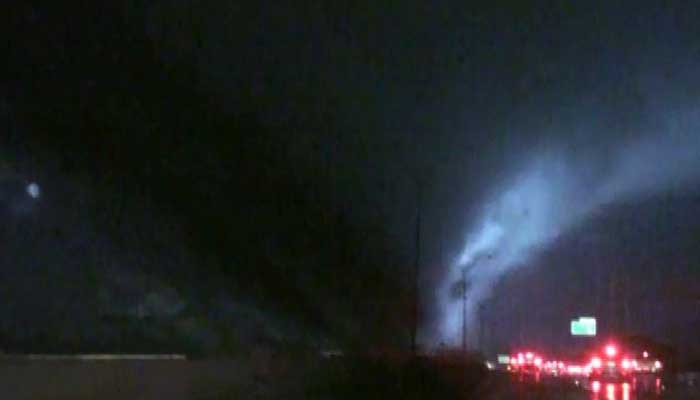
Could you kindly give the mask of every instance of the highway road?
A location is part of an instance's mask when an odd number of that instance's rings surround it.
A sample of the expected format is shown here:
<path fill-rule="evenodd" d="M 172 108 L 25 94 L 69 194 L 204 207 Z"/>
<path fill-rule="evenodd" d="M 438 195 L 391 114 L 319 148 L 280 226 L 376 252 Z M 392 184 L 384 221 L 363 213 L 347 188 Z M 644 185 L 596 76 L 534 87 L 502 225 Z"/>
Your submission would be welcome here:
<path fill-rule="evenodd" d="M 479 398 L 490 400 L 602 400 L 687 400 L 700 399 L 700 389 L 678 385 L 668 385 L 663 382 L 654 380 L 639 384 L 636 388 L 628 386 L 623 387 L 619 385 L 601 385 L 596 392 L 588 388 L 584 388 L 585 384 L 557 378 L 544 379 L 537 382 L 532 379 L 520 379 L 505 373 L 493 373 L 480 393 Z"/>

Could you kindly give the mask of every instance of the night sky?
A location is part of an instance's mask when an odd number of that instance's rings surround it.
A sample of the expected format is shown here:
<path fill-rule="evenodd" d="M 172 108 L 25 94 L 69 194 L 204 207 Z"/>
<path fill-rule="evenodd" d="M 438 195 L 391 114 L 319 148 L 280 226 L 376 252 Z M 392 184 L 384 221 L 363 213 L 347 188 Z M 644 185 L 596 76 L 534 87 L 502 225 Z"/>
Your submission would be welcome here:
<path fill-rule="evenodd" d="M 516 7 L 474 5 L 470 2 L 360 1 L 348 6 L 329 1 L 236 2 L 183 0 L 34 6 L 18 1 L 3 24 L 10 39 L 0 85 L 0 202 L 2 214 L 0 272 L 0 341 L 9 351 L 175 351 L 233 354 L 251 344 L 407 348 L 414 319 L 419 319 L 421 346 L 458 343 L 461 305 L 450 294 L 466 268 L 470 295 L 469 342 L 489 352 L 529 343 L 557 348 L 568 346 L 568 320 L 579 315 L 598 315 L 603 334 L 639 334 L 699 352 L 696 333 L 700 327 L 700 77 L 700 8 L 689 3 L 595 2 L 542 1 Z M 417 213 L 421 213 L 418 295 L 413 287 Z M 490 339 L 479 344 L 479 319 Z M 41 191 L 27 191 L 33 181 Z"/>

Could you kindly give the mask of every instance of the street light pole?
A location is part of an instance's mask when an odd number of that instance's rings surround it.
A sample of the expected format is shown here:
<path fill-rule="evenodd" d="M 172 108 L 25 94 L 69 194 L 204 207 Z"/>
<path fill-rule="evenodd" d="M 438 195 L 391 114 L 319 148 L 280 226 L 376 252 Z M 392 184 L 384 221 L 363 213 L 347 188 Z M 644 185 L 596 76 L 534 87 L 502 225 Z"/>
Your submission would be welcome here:
<path fill-rule="evenodd" d="M 466 354 L 467 348 L 467 279 L 466 268 L 463 268 L 462 271 L 462 329 L 462 350 L 464 354 Z"/>
<path fill-rule="evenodd" d="M 414 355 L 417 353 L 417 338 L 418 320 L 419 298 L 419 282 L 421 246 L 421 225 L 422 203 L 422 183 L 419 179 L 417 182 L 417 192 L 415 238 L 415 253 L 413 277 L 413 291 L 412 314 L 411 341 L 411 350 Z"/>
<path fill-rule="evenodd" d="M 482 302 L 478 307 L 479 328 L 478 335 L 478 347 L 482 354 L 486 354 L 485 331 L 485 307 Z"/>

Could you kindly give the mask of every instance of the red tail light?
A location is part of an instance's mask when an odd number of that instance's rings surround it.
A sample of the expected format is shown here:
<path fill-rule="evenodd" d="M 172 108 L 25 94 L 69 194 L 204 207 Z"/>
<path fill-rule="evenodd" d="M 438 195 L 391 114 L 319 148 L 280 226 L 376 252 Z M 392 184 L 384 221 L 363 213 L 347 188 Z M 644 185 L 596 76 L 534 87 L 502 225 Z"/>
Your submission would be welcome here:
<path fill-rule="evenodd" d="M 598 357 L 594 357 L 591 359 L 590 366 L 593 368 L 601 368 L 602 366 L 602 360 Z"/>
<path fill-rule="evenodd" d="M 615 357 L 617 354 L 617 348 L 613 345 L 607 345 L 605 348 L 605 354 L 609 357 Z"/>

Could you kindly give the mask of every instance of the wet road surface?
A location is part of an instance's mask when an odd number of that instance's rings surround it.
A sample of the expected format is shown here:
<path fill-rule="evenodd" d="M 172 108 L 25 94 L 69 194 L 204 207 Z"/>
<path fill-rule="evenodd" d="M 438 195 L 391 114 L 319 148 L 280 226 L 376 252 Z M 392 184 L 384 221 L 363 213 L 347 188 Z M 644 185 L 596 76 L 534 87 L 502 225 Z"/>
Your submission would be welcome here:
<path fill-rule="evenodd" d="M 490 400 L 547 400 L 551 399 L 566 400 L 689 400 L 700 399 L 700 390 L 680 385 L 669 385 L 655 377 L 642 377 L 633 384 L 616 384 L 598 383 L 558 378 L 547 378 L 536 381 L 531 378 L 522 378 L 505 374 L 494 374 L 489 380 L 479 397 Z"/>

